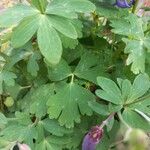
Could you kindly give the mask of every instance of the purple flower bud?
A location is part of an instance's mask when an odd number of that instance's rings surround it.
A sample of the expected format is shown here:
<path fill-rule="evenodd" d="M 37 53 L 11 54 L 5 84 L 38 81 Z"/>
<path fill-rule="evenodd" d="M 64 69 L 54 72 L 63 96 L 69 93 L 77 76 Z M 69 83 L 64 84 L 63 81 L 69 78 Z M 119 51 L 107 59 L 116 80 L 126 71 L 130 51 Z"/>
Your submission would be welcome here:
<path fill-rule="evenodd" d="M 116 2 L 117 3 L 113 4 L 121 8 L 129 8 L 133 5 L 135 1 L 133 0 L 116 0 Z"/>
<path fill-rule="evenodd" d="M 87 134 L 84 138 L 82 145 L 82 150 L 95 150 L 96 148 L 96 146 L 100 141 L 103 135 L 103 129 L 98 126 L 96 126 L 92 128 Z"/>
<path fill-rule="evenodd" d="M 18 145 L 19 150 L 31 150 L 31 148 L 26 144 L 22 144 L 18 143 L 17 145 Z"/>

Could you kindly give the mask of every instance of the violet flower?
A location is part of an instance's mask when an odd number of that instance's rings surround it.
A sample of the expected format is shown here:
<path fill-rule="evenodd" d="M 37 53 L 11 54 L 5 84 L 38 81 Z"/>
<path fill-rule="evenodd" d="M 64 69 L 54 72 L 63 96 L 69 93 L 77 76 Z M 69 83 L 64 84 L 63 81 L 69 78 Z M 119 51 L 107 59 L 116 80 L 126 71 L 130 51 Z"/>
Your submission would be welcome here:
<path fill-rule="evenodd" d="M 92 128 L 87 134 L 84 138 L 82 145 L 82 150 L 95 150 L 97 145 L 100 141 L 103 135 L 103 129 L 101 127 L 97 126 L 96 126 Z"/>
<path fill-rule="evenodd" d="M 121 8 L 129 8 L 133 5 L 135 1 L 133 0 L 116 0 L 116 3 L 114 5 Z"/>
<path fill-rule="evenodd" d="M 106 120 L 105 120 L 98 126 L 93 127 L 86 135 L 84 138 L 82 145 L 82 150 L 95 150 L 97 145 L 101 140 L 103 136 L 103 129 L 105 125 L 107 125 L 110 120 L 114 117 L 115 113 L 116 112 L 112 113 L 111 113 Z"/>

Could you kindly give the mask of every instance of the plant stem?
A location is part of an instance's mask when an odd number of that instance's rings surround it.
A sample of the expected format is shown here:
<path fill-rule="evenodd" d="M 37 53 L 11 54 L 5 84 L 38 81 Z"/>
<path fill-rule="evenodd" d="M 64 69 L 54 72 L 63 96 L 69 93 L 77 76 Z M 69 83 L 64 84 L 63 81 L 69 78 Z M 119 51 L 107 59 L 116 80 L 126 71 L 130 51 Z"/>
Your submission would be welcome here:
<path fill-rule="evenodd" d="M 120 120 L 129 130 L 131 128 L 125 121 L 122 117 L 121 114 L 121 112 L 119 112 L 117 113 Z"/>
<path fill-rule="evenodd" d="M 102 125 L 101 123 L 100 128 L 102 128 L 106 125 L 107 125 L 109 121 L 113 118 L 116 113 L 111 113 L 113 114 L 110 114 L 108 118 L 102 122 Z"/>
<path fill-rule="evenodd" d="M 32 122 L 34 123 L 30 125 L 33 127 L 35 127 L 37 125 L 40 120 L 39 118 L 36 118 L 34 122 Z"/>
<path fill-rule="evenodd" d="M 32 85 L 27 86 L 21 87 L 21 89 L 27 89 L 32 87 Z"/>
<path fill-rule="evenodd" d="M 71 85 L 73 83 L 74 79 L 74 74 L 71 74 Z"/>

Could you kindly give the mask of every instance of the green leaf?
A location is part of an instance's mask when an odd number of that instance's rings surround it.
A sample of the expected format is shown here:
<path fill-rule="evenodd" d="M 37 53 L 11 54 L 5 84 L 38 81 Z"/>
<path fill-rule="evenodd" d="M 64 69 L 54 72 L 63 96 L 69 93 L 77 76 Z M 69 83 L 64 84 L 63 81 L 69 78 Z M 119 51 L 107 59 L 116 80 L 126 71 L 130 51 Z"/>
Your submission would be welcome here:
<path fill-rule="evenodd" d="M 146 53 L 143 47 L 143 45 L 142 41 L 136 40 L 131 40 L 124 38 L 123 40 L 126 44 L 126 46 L 124 52 L 127 54 L 129 54 L 128 59 L 127 57 L 126 64 L 128 65 L 132 64 L 131 69 L 132 70 L 134 74 L 139 74 L 141 71 L 142 73 L 145 72 L 145 61 Z"/>
<path fill-rule="evenodd" d="M 129 94 L 131 94 L 128 100 L 126 101 L 128 102 L 132 102 L 138 98 L 140 98 L 142 96 L 149 90 L 150 86 L 150 81 L 149 77 L 145 74 L 141 74 L 137 76 L 134 81 L 132 87 L 132 92 Z"/>
<path fill-rule="evenodd" d="M 93 12 L 95 9 L 94 3 L 93 5 L 90 1 L 86 0 L 64 0 L 63 3 L 67 4 L 65 5 L 66 9 L 72 10 L 76 12 L 83 12 L 81 13 Z M 57 0 L 60 1 L 62 0 Z"/>
<path fill-rule="evenodd" d="M 0 112 L 0 128 L 5 126 L 7 123 L 7 119 L 4 114 Z"/>
<path fill-rule="evenodd" d="M 51 119 L 55 118 L 59 118 L 58 120 L 60 124 L 60 125 L 64 125 L 69 128 L 74 127 L 74 122 L 75 122 L 79 123 L 81 114 L 84 115 L 91 115 L 92 113 L 92 112 L 88 105 L 88 102 L 93 100 L 95 99 L 94 95 L 87 90 L 80 86 L 74 83 L 69 83 L 71 84 L 67 84 L 56 93 L 56 95 L 50 97 L 47 104 L 48 104 L 49 107 L 48 112 L 49 116 Z M 79 111 L 80 109 L 80 113 Z"/>
<path fill-rule="evenodd" d="M 2 94 L 3 90 L 3 83 L 4 83 L 8 86 L 14 86 L 15 84 L 15 80 L 14 79 L 18 77 L 13 73 L 8 71 L 2 70 L 4 71 L 0 71 L 0 94 Z"/>
<path fill-rule="evenodd" d="M 44 140 L 37 144 L 36 143 L 36 147 L 35 150 L 62 150 L 63 146 L 71 142 L 70 139 L 71 141 L 71 139 L 67 137 L 68 138 L 62 137 L 64 138 L 60 138 L 55 136 L 51 136 L 44 139 Z"/>
<path fill-rule="evenodd" d="M 10 27 L 19 23 L 23 18 L 34 15 L 39 13 L 39 11 L 32 7 L 27 5 L 19 4 L 18 5 L 11 7 L 7 9 L 3 12 L 1 12 L 0 17 L 0 27 Z"/>
<path fill-rule="evenodd" d="M 86 53 L 82 55 L 81 59 L 75 70 L 74 74 L 80 78 L 90 81 L 96 84 L 97 84 L 96 78 L 98 78 L 96 77 L 103 74 L 103 70 L 102 65 L 100 65 L 99 57 L 95 54 L 91 52 L 86 52 Z"/>
<path fill-rule="evenodd" d="M 33 5 L 39 10 L 43 13 L 45 12 L 46 7 L 48 3 L 48 1 L 46 0 L 32 0 L 31 3 Z"/>
<path fill-rule="evenodd" d="M 36 128 L 38 133 L 38 137 L 36 141 L 37 142 L 38 142 L 42 141 L 45 137 L 45 130 L 44 129 L 42 120 L 38 120 L 37 125 L 36 123 Z"/>
<path fill-rule="evenodd" d="M 122 91 L 122 95 L 125 100 L 126 101 L 129 97 L 132 91 L 132 86 L 130 81 L 126 79 L 127 80 L 123 80 L 122 85 L 122 89 L 121 87 Z"/>
<path fill-rule="evenodd" d="M 148 132 L 150 131 L 150 122 L 149 122 L 140 115 L 134 111 L 130 109 L 125 109 L 122 115 L 123 120 L 127 123 L 133 128 L 139 128 Z"/>
<path fill-rule="evenodd" d="M 39 70 L 39 66 L 37 62 L 37 61 L 39 58 L 39 57 L 38 53 L 34 53 L 30 56 L 27 66 L 27 71 L 33 76 L 37 76 L 37 74 Z"/>
<path fill-rule="evenodd" d="M 108 2 L 105 3 L 104 1 L 101 3 L 99 3 L 99 7 L 97 7 L 96 12 L 99 14 L 97 15 L 104 16 L 105 18 L 112 19 L 117 19 L 122 18 L 128 15 L 129 14 L 128 9 L 119 9 L 113 6 L 114 2 L 114 0 L 110 1 L 111 4 L 108 4 Z"/>
<path fill-rule="evenodd" d="M 23 20 L 15 29 L 12 35 L 12 44 L 15 48 L 20 47 L 27 43 L 30 40 L 37 30 L 39 25 L 39 15 L 34 15 L 29 17 L 28 17 Z"/>
<path fill-rule="evenodd" d="M 95 6 L 90 1 L 86 0 L 56 0 L 54 1 L 53 1 L 49 4 L 47 8 L 46 13 L 60 16 L 68 18 L 77 18 L 77 16 L 76 12 L 86 13 L 89 12 L 93 12 L 95 10 Z"/>
<path fill-rule="evenodd" d="M 107 105 L 96 103 L 98 102 L 89 102 L 89 105 L 92 110 L 101 115 L 108 116 L 110 113 Z"/>
<path fill-rule="evenodd" d="M 36 89 L 33 93 L 31 97 L 32 102 L 30 106 L 30 113 L 35 114 L 36 116 L 41 118 L 42 117 L 46 115 L 47 111 L 47 106 L 46 104 L 49 97 L 54 94 L 54 88 L 53 84 L 45 84 L 47 85 L 43 85 Z"/>
<path fill-rule="evenodd" d="M 47 118 L 47 119 L 42 120 L 42 123 L 46 131 L 47 131 L 53 134 L 54 135 L 59 136 L 63 136 L 64 134 L 68 134 L 74 132 L 71 130 L 67 129 L 64 127 L 60 126 L 56 120 L 52 120 Z"/>
<path fill-rule="evenodd" d="M 137 17 L 137 16 L 133 14 L 129 14 L 127 17 L 120 19 L 111 20 L 111 25 L 114 29 L 112 31 L 117 34 L 126 35 L 124 36 L 134 37 L 136 39 L 140 39 L 144 38 L 143 25 L 142 19 Z"/>
<path fill-rule="evenodd" d="M 122 96 L 124 100 L 125 103 L 129 98 L 131 94 L 132 90 L 132 86 L 130 81 L 126 79 L 125 80 L 119 79 L 117 79 L 118 83 L 119 85 L 120 83 L 120 87 L 122 92 Z"/>
<path fill-rule="evenodd" d="M 17 112 L 19 111 L 15 112 L 15 115 L 18 123 L 22 125 L 28 125 L 32 123 L 30 116 L 30 114 L 25 112 Z"/>
<path fill-rule="evenodd" d="M 59 34 L 60 37 L 64 48 L 75 49 L 75 48 L 78 44 L 78 40 L 76 39 L 72 39 L 65 36 L 61 34 Z"/>
<path fill-rule="evenodd" d="M 32 126 L 31 125 L 27 126 L 25 126 L 18 124 L 10 124 L 9 126 L 0 132 L 0 135 L 4 137 L 2 138 L 12 141 L 25 141 L 25 144 L 26 142 L 29 146 L 33 147 L 33 139 L 37 139 L 37 135 L 38 137 L 36 129 Z"/>
<path fill-rule="evenodd" d="M 12 69 L 12 68 L 16 63 L 25 58 L 25 56 L 28 56 L 29 55 L 29 51 L 23 49 L 19 50 L 21 49 L 12 49 L 11 53 L 8 58 L 7 61 L 8 62 L 4 65 L 4 69 L 8 70 Z"/>
<path fill-rule="evenodd" d="M 109 103 L 108 106 L 109 112 L 111 113 L 120 111 L 123 107 L 122 105 L 118 105 L 111 103 Z"/>
<path fill-rule="evenodd" d="M 97 96 L 98 96 L 103 99 L 113 103 L 115 104 L 119 104 L 123 103 L 123 97 L 122 99 L 121 91 L 114 81 L 111 80 L 104 77 L 98 77 L 97 79 L 98 85 L 104 90 L 97 90 L 96 92 Z"/>
<path fill-rule="evenodd" d="M 56 31 L 50 24 L 47 17 L 43 15 L 42 17 L 41 15 L 40 26 L 41 27 L 39 27 L 37 35 L 39 47 L 42 54 L 46 59 L 46 60 L 52 64 L 56 64 L 60 61 L 62 53 L 62 46 L 61 41 L 57 32 Z"/>
<path fill-rule="evenodd" d="M 77 39 L 78 36 L 75 28 L 72 23 L 68 20 L 62 17 L 54 16 L 49 16 L 48 19 L 51 25 L 57 30 L 66 36 L 69 37 L 73 39 Z"/>
<path fill-rule="evenodd" d="M 51 4 L 49 4 L 46 10 L 47 15 L 48 14 L 55 15 L 71 19 L 77 18 L 79 16 L 72 10 L 64 9 L 64 7 L 58 0 L 56 1 L 52 1 Z"/>
<path fill-rule="evenodd" d="M 122 34 L 120 35 L 128 36 L 128 38 L 124 38 L 123 40 L 126 44 L 126 46 L 124 52 L 129 55 L 126 61 L 127 66 L 128 65 L 132 64 L 131 66 L 131 70 L 132 70 L 134 74 L 138 74 L 141 72 L 145 72 L 145 59 L 146 55 L 145 46 L 147 49 L 148 44 L 147 44 L 149 40 L 147 39 L 149 38 L 145 37 L 144 36 L 143 22 L 142 19 L 137 17 L 137 16 L 133 14 L 129 14 L 128 17 L 121 19 L 112 20 L 111 22 L 113 23 L 111 25 L 114 29 L 112 31 L 117 34 Z"/>
<path fill-rule="evenodd" d="M 138 110 L 143 112 L 149 115 L 150 115 L 150 106 L 149 108 L 150 101 L 150 97 L 148 94 L 144 99 L 144 96 L 141 100 L 137 101 L 135 102 L 137 103 L 133 103 L 129 105 L 129 109 L 130 108 L 133 110 L 138 109 Z"/>
<path fill-rule="evenodd" d="M 147 49 L 149 53 L 150 51 L 150 36 L 146 36 L 144 40 L 144 45 Z"/>
<path fill-rule="evenodd" d="M 78 19 L 74 19 L 72 20 L 71 21 L 71 22 L 75 28 L 76 31 L 79 38 L 81 38 L 83 33 L 82 34 L 82 29 L 83 27 L 82 22 Z"/>
<path fill-rule="evenodd" d="M 137 109 L 133 110 L 136 112 L 141 116 L 147 121 L 150 123 L 150 117 L 148 115 L 141 111 Z"/>
<path fill-rule="evenodd" d="M 117 19 L 111 20 L 111 26 L 113 27 L 112 32 L 116 33 L 117 34 L 124 35 L 128 36 L 129 34 L 129 30 L 131 27 L 130 23 L 125 19 L 124 18 L 122 19 Z M 133 34 L 131 33 L 130 33 L 131 35 Z"/>
<path fill-rule="evenodd" d="M 66 78 L 70 75 L 71 75 L 72 71 L 71 73 L 71 69 L 67 63 L 64 59 L 61 59 L 61 60 L 58 64 L 53 66 L 54 65 L 49 65 L 48 68 L 48 76 L 50 80 L 54 81 L 58 81 L 62 80 Z"/>
<path fill-rule="evenodd" d="M 19 84 L 15 84 L 14 86 L 6 86 L 5 89 L 10 95 L 13 99 L 16 99 L 18 95 L 22 88 Z"/>
<path fill-rule="evenodd" d="M 13 147 L 11 146 L 8 147 L 8 146 L 10 143 L 11 142 L 5 139 L 2 138 L 4 137 L 0 137 L 0 146 L 1 150 L 6 150 L 6 146 L 7 147 L 9 148 Z M 4 147 L 5 147 L 5 148 L 4 149 Z"/>

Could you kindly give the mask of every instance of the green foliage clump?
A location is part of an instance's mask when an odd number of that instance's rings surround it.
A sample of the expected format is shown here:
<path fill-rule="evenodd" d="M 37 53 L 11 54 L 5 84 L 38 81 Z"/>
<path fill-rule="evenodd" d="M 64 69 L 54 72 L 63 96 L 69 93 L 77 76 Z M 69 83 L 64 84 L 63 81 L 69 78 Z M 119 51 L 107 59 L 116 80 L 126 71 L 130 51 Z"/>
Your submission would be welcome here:
<path fill-rule="evenodd" d="M 97 147 L 97 150 L 105 150 L 112 149 L 117 145 L 113 145 L 116 139 L 114 137 L 120 132 L 119 128 L 124 124 L 125 128 L 135 128 L 143 130 L 145 132 L 150 132 L 150 68 L 150 21 L 149 17 L 138 17 L 135 12 L 135 8 L 124 9 L 113 6 L 114 1 L 80 0 L 32 0 L 27 4 L 20 3 L 1 12 L 0 15 L 0 27 L 1 31 L 0 38 L 0 118 L 0 149 L 10 149 L 18 143 L 26 143 L 33 150 L 77 150 L 81 149 L 82 141 L 85 135 L 92 126 L 99 124 L 108 116 L 113 113 L 115 114 L 113 118 L 106 126 L 102 140 Z"/>

